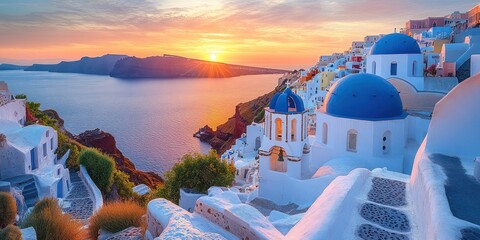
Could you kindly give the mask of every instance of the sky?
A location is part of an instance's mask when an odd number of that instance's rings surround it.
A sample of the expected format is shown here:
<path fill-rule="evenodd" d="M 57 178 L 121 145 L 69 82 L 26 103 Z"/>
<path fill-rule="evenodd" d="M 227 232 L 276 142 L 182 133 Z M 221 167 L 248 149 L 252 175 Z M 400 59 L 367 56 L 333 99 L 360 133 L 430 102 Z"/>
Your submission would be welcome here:
<path fill-rule="evenodd" d="M 317 62 L 319 56 L 348 49 L 354 40 L 362 40 L 364 36 L 382 33 L 390 33 L 405 26 L 405 22 L 410 19 L 420 19 L 430 16 L 443 16 L 455 11 L 466 12 L 478 3 L 478 0 L 321 0 L 299 0 L 295 1 L 283 0 L 187 0 L 103 0 L 0 0 L 0 62 L 29 64 L 34 63 L 54 63 L 64 60 L 75 60 L 85 56 L 99 56 L 109 53 L 143 57 L 167 54 L 246 65 L 283 68 L 309 67 Z"/>

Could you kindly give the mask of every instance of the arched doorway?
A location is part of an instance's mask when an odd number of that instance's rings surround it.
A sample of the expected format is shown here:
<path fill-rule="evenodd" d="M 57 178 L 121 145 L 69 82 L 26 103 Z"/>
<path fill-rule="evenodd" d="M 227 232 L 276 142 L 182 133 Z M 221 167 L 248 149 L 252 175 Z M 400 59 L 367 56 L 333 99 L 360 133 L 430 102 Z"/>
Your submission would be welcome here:
<path fill-rule="evenodd" d="M 282 172 L 286 172 L 287 170 L 287 155 L 284 149 L 280 147 L 276 146 L 275 146 L 271 149 L 270 162 L 270 170 L 275 171 Z"/>

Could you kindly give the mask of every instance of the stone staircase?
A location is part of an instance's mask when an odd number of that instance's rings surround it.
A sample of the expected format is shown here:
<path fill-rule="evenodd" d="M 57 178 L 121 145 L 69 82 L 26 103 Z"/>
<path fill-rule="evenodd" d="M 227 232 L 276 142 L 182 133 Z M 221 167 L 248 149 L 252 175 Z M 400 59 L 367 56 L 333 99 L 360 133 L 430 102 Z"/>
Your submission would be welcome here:
<path fill-rule="evenodd" d="M 360 215 L 366 222 L 357 227 L 356 235 L 362 239 L 375 240 L 406 240 L 410 239 L 411 231 L 411 226 L 408 215 L 404 212 L 408 207 L 406 199 L 406 182 L 377 177 L 372 178 L 372 187 L 368 193 L 367 201 L 361 205 Z"/>
<path fill-rule="evenodd" d="M 4 180 L 10 182 L 12 187 L 15 187 L 21 190 L 22 190 L 22 194 L 24 198 L 24 200 L 28 208 L 33 207 L 38 200 L 39 200 L 38 191 L 36 187 L 36 185 L 35 180 L 33 175 L 23 175 L 15 177 Z"/>

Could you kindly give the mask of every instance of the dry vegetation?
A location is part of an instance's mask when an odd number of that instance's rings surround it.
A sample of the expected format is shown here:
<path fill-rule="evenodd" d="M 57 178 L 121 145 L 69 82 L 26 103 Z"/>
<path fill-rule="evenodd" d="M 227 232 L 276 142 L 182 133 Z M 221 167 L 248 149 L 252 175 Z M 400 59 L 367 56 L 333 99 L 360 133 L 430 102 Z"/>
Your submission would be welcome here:
<path fill-rule="evenodd" d="M 114 233 L 118 232 L 132 226 L 137 227 L 146 228 L 145 218 L 142 216 L 146 214 L 146 209 L 140 206 L 134 202 L 112 202 L 105 205 L 99 210 L 90 218 L 89 227 L 89 234 L 91 239 L 97 239 L 99 230 L 102 229 Z"/>

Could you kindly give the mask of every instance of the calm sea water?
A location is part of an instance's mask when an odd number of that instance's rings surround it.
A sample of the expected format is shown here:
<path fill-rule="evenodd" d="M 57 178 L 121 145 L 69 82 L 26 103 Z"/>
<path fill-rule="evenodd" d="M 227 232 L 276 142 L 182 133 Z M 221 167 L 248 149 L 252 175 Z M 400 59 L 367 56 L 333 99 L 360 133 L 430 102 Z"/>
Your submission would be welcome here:
<path fill-rule="evenodd" d="M 65 127 L 73 133 L 78 134 L 86 130 L 100 128 L 115 135 L 119 149 L 136 164 L 139 169 L 157 172 L 161 174 L 170 169 L 179 158 L 186 153 L 195 151 L 206 152 L 211 148 L 191 135 L 199 128 L 207 124 L 213 128 L 224 122 L 234 114 L 235 105 L 241 102 L 245 102 L 270 91 L 276 86 L 279 75 L 269 75 L 247 76 L 219 79 L 166 79 L 128 80 L 112 78 L 107 76 L 42 72 L 0 71 L 0 80 L 8 83 L 10 90 L 16 94 L 23 93 L 31 100 L 42 103 L 41 109 L 54 108 L 65 121 Z"/>

